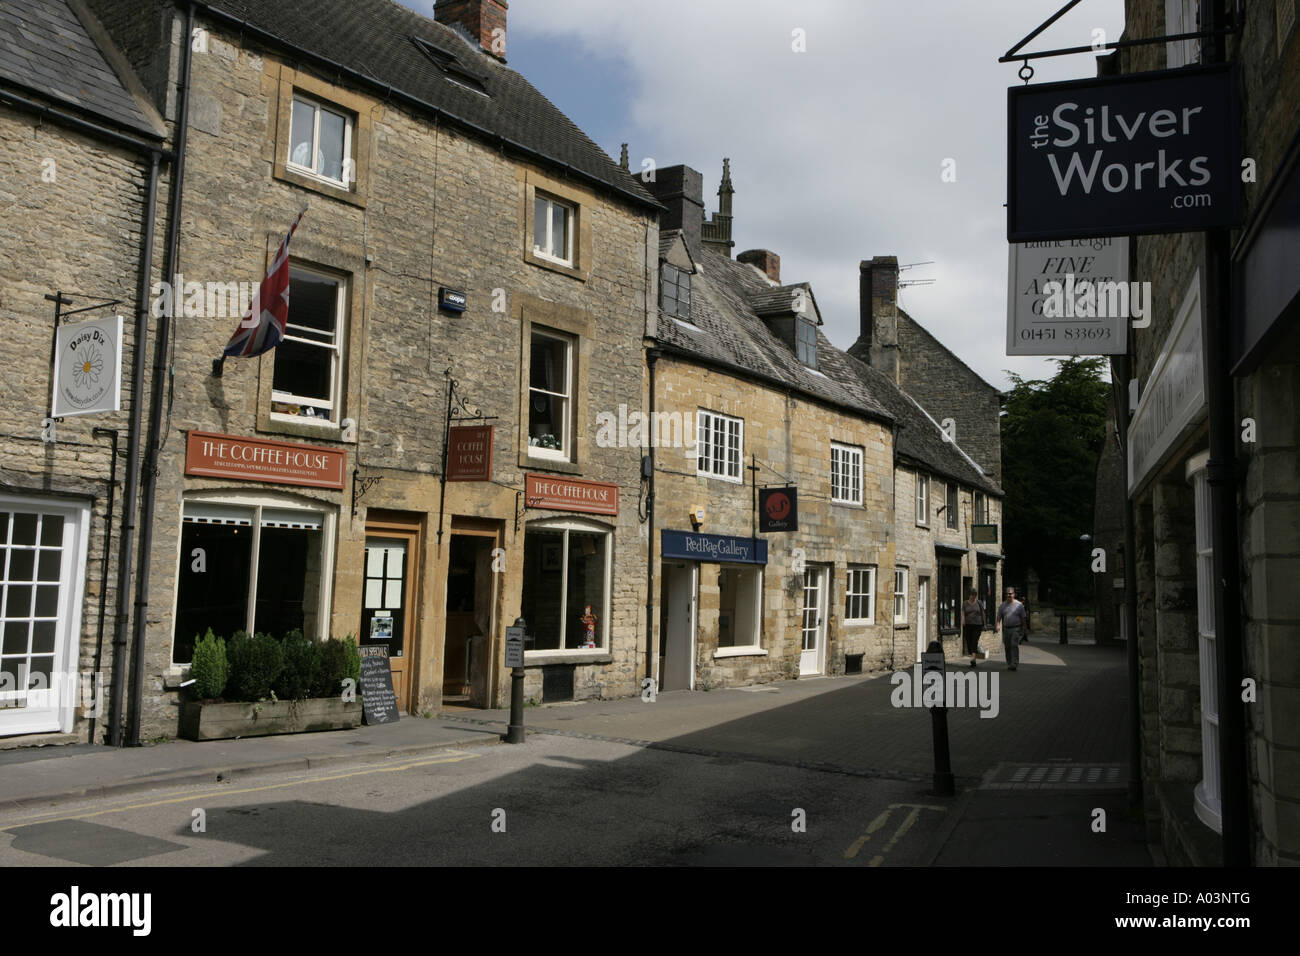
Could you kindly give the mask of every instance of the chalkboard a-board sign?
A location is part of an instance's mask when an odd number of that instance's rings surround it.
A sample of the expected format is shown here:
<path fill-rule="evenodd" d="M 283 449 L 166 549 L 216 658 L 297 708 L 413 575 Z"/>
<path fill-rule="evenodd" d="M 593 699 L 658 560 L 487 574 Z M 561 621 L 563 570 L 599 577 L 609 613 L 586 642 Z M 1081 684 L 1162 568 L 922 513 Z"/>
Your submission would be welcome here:
<path fill-rule="evenodd" d="M 363 709 L 362 719 L 364 724 L 369 725 L 399 721 L 399 717 L 390 664 L 387 656 L 362 656 L 361 667 L 360 687 Z"/>

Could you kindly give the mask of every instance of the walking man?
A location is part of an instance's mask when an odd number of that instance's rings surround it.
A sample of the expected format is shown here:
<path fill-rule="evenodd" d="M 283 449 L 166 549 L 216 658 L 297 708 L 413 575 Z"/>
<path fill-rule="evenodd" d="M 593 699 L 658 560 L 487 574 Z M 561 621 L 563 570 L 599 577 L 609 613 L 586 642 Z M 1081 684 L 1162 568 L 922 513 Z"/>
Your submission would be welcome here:
<path fill-rule="evenodd" d="M 962 606 L 963 622 L 963 633 L 966 652 L 971 654 L 970 667 L 977 667 L 976 662 L 980 653 L 979 638 L 985 626 L 986 620 L 984 608 L 978 599 L 978 592 L 971 588 L 968 592 L 968 601 Z"/>
<path fill-rule="evenodd" d="M 1005 589 L 1006 599 L 998 609 L 996 626 L 1002 633 L 1008 669 L 1012 671 L 1017 669 L 1019 661 L 1019 645 L 1021 641 L 1022 628 L 1025 634 L 1029 634 L 1029 622 L 1027 613 L 1023 604 L 1015 598 L 1015 588 L 1009 587 Z"/>

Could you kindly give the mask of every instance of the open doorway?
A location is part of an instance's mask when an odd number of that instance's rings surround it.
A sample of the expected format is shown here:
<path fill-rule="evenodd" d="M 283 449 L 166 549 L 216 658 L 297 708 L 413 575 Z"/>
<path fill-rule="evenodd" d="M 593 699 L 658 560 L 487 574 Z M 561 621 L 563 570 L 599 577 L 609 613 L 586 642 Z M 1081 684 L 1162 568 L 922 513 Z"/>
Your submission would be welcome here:
<path fill-rule="evenodd" d="M 447 573 L 446 609 L 443 654 L 443 706 L 484 708 L 488 706 L 492 666 L 492 636 L 494 632 L 495 576 L 492 570 L 492 552 L 497 540 L 495 532 L 454 533 L 450 537 Z"/>
<path fill-rule="evenodd" d="M 666 563 L 662 565 L 661 583 L 660 624 L 659 690 L 693 690 L 695 645 L 696 586 L 698 565 L 686 562 Z"/>

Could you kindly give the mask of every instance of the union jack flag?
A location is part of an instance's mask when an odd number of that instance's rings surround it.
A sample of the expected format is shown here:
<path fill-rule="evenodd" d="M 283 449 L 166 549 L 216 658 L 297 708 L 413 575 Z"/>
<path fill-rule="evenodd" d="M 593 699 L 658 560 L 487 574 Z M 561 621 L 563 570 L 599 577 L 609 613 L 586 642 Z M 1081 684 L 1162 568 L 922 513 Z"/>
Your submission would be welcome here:
<path fill-rule="evenodd" d="M 244 315 L 238 328 L 225 347 L 220 362 L 227 357 L 255 357 L 279 345 L 285 334 L 289 307 L 290 275 L 288 251 L 290 241 L 306 210 L 304 206 L 280 245 L 249 309 Z"/>

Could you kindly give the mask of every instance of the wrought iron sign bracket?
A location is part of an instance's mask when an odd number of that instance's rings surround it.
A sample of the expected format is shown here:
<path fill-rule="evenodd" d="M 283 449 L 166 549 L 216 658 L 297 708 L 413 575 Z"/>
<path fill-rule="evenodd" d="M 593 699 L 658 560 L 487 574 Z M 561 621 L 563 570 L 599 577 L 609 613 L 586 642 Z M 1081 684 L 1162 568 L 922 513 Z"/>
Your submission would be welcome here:
<path fill-rule="evenodd" d="M 445 417 L 441 459 L 439 519 L 437 539 L 440 548 L 444 530 L 445 498 L 448 451 L 452 423 L 485 422 L 497 421 L 499 417 L 484 415 L 480 409 L 462 395 L 457 394 L 458 382 L 452 376 L 452 370 L 449 366 L 444 372 L 448 385 L 446 413 Z M 516 515 L 516 531 L 518 526 L 518 519 Z"/>
<path fill-rule="evenodd" d="M 365 495 L 371 487 L 383 480 L 383 476 L 370 476 L 361 478 L 359 468 L 354 467 L 352 479 L 352 502 L 351 515 L 355 518 L 358 508 L 358 503 Z"/>

